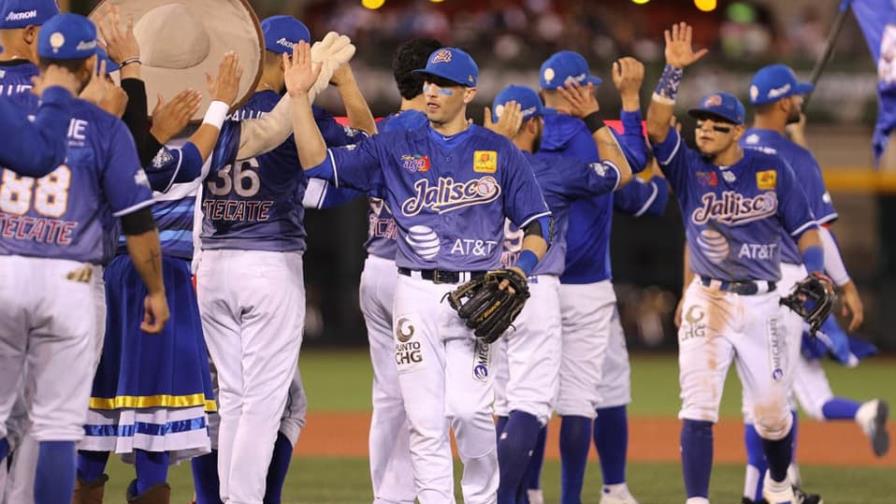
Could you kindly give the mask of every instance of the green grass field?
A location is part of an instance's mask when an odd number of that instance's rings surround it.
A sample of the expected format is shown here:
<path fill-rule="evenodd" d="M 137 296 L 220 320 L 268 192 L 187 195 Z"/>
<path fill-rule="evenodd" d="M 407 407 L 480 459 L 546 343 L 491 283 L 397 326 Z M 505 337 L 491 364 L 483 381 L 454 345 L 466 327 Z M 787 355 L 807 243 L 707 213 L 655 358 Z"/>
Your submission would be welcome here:
<path fill-rule="evenodd" d="M 302 354 L 301 367 L 312 411 L 366 411 L 370 408 L 369 389 L 371 371 L 366 351 L 307 351 Z M 361 458 L 297 458 L 292 465 L 284 493 L 284 503 L 363 503 L 371 501 L 367 461 Z M 880 504 L 896 502 L 896 471 L 892 468 L 832 467 L 802 465 L 803 479 L 809 489 L 822 494 L 828 504 Z M 632 360 L 633 400 L 630 411 L 632 416 L 675 416 L 678 406 L 678 392 L 676 358 L 669 356 L 638 356 Z M 887 358 L 869 361 L 853 371 L 830 365 L 828 373 L 836 394 L 861 399 L 881 397 L 896 405 L 896 362 Z M 630 486 L 642 504 L 682 503 L 684 499 L 679 467 L 672 463 L 631 463 L 628 470 Z M 720 503 L 739 502 L 743 483 L 743 465 L 717 464 L 713 472 L 711 500 Z M 132 469 L 116 461 L 109 469 L 111 480 L 106 490 L 107 502 L 123 502 L 124 488 L 133 476 Z M 172 503 L 181 504 L 188 502 L 193 491 L 188 464 L 171 469 Z M 547 461 L 542 484 L 548 502 L 559 502 L 559 462 Z M 739 417 L 740 390 L 736 378 L 730 376 L 722 406 L 722 416 Z M 590 464 L 583 497 L 586 504 L 599 501 L 600 476 L 597 464 Z"/>

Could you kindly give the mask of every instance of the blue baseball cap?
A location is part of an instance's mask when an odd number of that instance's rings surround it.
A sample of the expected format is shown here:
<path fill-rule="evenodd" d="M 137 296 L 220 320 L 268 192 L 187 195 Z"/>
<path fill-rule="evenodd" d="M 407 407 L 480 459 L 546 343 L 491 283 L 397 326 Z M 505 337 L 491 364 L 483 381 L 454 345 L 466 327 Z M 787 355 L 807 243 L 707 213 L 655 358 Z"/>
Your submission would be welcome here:
<path fill-rule="evenodd" d="M 463 50 L 451 47 L 438 49 L 429 55 L 425 69 L 415 69 L 412 73 L 436 76 L 466 87 L 475 87 L 477 83 L 479 70 L 477 65 L 471 56 Z"/>
<path fill-rule="evenodd" d="M 799 82 L 794 72 L 789 66 L 782 64 L 775 64 L 764 67 L 757 72 L 752 79 L 749 92 L 751 104 L 755 106 L 767 104 L 794 95 L 804 95 L 811 92 L 815 87 L 811 83 Z"/>
<path fill-rule="evenodd" d="M 291 54 L 293 50 L 294 45 L 301 41 L 310 42 L 311 38 L 310 32 L 306 25 L 294 17 L 286 15 L 277 15 L 266 18 L 262 21 L 261 26 L 264 38 L 265 48 L 268 51 L 280 54 Z"/>
<path fill-rule="evenodd" d="M 582 86 L 590 84 L 597 86 L 602 82 L 600 78 L 591 74 L 588 63 L 582 55 L 574 51 L 564 50 L 553 54 L 541 65 L 539 81 L 541 89 L 551 90 L 556 89 L 570 82 L 575 82 Z"/>
<path fill-rule="evenodd" d="M 58 60 L 68 60 L 85 59 L 97 53 L 97 35 L 95 26 L 90 20 L 83 16 L 69 13 L 55 15 L 45 22 L 39 34 L 38 53 L 41 57 Z"/>
<path fill-rule="evenodd" d="M 97 70 L 99 67 L 99 63 L 105 60 L 106 64 L 106 69 L 107 73 L 111 73 L 119 70 L 120 66 L 109 57 L 107 52 L 103 47 L 98 46 L 96 50 L 97 58 Z"/>
<path fill-rule="evenodd" d="M 706 96 L 700 99 L 698 106 L 689 110 L 688 114 L 693 117 L 698 118 L 709 116 L 731 123 L 738 125 L 743 124 L 745 119 L 745 108 L 738 98 L 729 93 L 723 92 L 718 92 Z"/>
<path fill-rule="evenodd" d="M 2 4 L 0 4 L 0 29 L 4 30 L 9 29 L 17 29 L 24 28 L 28 26 L 38 26 L 42 25 L 53 16 L 59 13 L 59 9 L 56 0 L 2 0 Z"/>
<path fill-rule="evenodd" d="M 514 85 L 509 85 L 502 89 L 498 94 L 493 101 L 492 114 L 492 121 L 497 122 L 503 110 L 505 104 L 509 102 L 514 101 L 520 105 L 524 121 L 534 117 L 539 117 L 544 115 L 544 108 L 541 100 L 536 91 L 526 86 Z"/>

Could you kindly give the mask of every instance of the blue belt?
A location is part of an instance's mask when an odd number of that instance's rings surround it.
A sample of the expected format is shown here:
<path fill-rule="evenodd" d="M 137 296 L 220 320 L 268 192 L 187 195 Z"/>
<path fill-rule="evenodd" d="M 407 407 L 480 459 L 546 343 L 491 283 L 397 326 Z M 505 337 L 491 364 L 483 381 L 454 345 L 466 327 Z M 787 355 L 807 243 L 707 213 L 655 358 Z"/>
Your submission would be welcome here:
<path fill-rule="evenodd" d="M 720 290 L 740 295 L 753 295 L 771 292 L 775 291 L 776 287 L 776 282 L 768 281 L 733 281 L 713 279 L 709 277 L 700 275 L 701 284 L 707 287 L 716 287 Z"/>

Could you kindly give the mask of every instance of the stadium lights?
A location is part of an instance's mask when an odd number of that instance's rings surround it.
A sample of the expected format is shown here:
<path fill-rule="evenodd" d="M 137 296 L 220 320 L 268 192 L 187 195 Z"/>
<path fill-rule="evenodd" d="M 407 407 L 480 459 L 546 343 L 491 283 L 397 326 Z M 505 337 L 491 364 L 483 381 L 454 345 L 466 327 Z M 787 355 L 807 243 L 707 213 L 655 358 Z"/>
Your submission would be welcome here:
<path fill-rule="evenodd" d="M 632 0 L 632 2 L 636 4 L 641 5 L 648 3 L 651 0 Z"/>
<path fill-rule="evenodd" d="M 717 0 L 694 0 L 695 6 L 700 10 L 704 12 L 710 12 L 716 9 L 717 5 Z"/>
<path fill-rule="evenodd" d="M 368 9 L 374 10 L 378 9 L 383 6 L 386 0 L 361 0 L 362 6 Z"/>

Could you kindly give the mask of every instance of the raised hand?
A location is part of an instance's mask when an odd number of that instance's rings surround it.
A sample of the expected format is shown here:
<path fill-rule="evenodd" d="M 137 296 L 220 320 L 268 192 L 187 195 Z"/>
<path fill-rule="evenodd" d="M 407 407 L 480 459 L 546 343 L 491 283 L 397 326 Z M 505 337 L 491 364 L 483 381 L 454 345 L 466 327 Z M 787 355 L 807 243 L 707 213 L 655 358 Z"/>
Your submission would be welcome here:
<path fill-rule="evenodd" d="M 202 94 L 195 90 L 188 89 L 180 92 L 166 104 L 159 95 L 152 114 L 152 127 L 150 132 L 158 142 L 164 144 L 183 130 L 198 110 L 202 100 Z"/>
<path fill-rule="evenodd" d="M 561 96 L 565 99 L 569 106 L 568 110 L 569 114 L 581 118 L 585 117 L 592 113 L 599 111 L 599 104 L 595 94 L 595 88 L 593 84 L 582 86 L 574 82 L 570 82 L 557 89 Z"/>
<path fill-rule="evenodd" d="M 296 96 L 306 94 L 314 85 L 321 71 L 321 63 L 312 63 L 310 52 L 310 47 L 306 42 L 302 41 L 293 47 L 293 54 L 291 59 L 284 53 L 283 60 L 285 82 L 289 96 Z"/>
<path fill-rule="evenodd" d="M 206 73 L 206 78 L 209 94 L 212 100 L 217 101 L 221 101 L 229 105 L 233 105 L 236 101 L 239 88 L 239 85 L 243 70 L 239 63 L 239 59 L 237 55 L 234 51 L 228 51 L 221 60 L 217 76 L 213 78 Z"/>
<path fill-rule="evenodd" d="M 621 95 L 632 94 L 637 95 L 639 92 L 644 79 L 645 69 L 643 64 L 634 58 L 630 57 L 624 57 L 613 63 L 612 72 L 613 83 Z"/>
<path fill-rule="evenodd" d="M 119 118 L 123 115 L 128 99 L 126 92 L 122 89 L 114 84 L 107 76 L 106 61 L 100 61 L 97 68 L 92 72 L 91 78 L 87 85 L 80 93 L 80 98 L 92 103 L 109 113 Z"/>
<path fill-rule="evenodd" d="M 692 27 L 685 22 L 681 22 L 672 26 L 670 30 L 665 30 L 664 34 L 665 40 L 665 55 L 666 63 L 671 66 L 677 68 L 684 68 L 692 64 L 700 59 L 707 54 L 708 49 L 704 48 L 694 52 L 692 45 Z"/>
<path fill-rule="evenodd" d="M 133 31 L 133 19 L 129 18 L 127 24 L 123 26 L 120 17 L 120 7 L 107 2 L 108 7 L 103 12 L 97 23 L 102 38 L 105 44 L 106 50 L 112 60 L 120 64 L 126 61 L 140 58 L 140 48 Z"/>
<path fill-rule="evenodd" d="M 484 110 L 483 126 L 488 129 L 509 139 L 513 139 L 519 130 L 523 119 L 521 105 L 515 101 L 509 101 L 503 105 L 497 122 L 492 122 L 492 114 L 490 109 L 487 105 Z"/>

